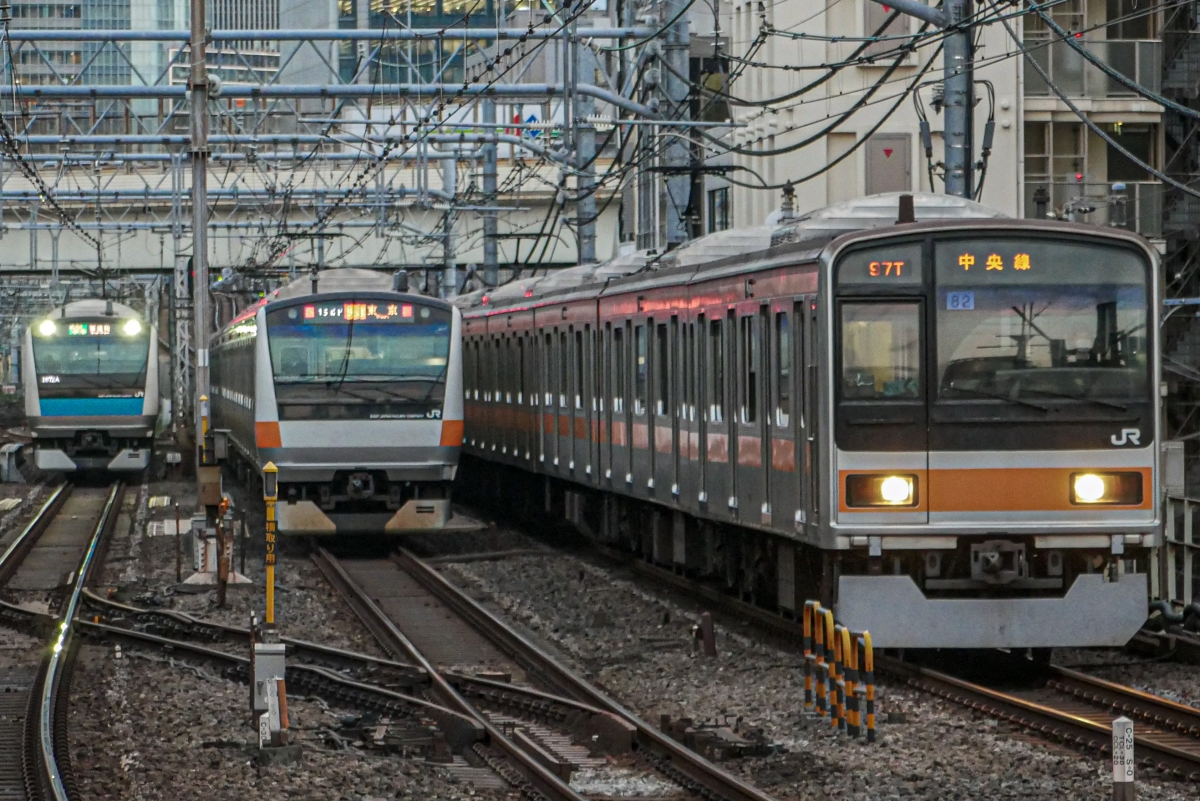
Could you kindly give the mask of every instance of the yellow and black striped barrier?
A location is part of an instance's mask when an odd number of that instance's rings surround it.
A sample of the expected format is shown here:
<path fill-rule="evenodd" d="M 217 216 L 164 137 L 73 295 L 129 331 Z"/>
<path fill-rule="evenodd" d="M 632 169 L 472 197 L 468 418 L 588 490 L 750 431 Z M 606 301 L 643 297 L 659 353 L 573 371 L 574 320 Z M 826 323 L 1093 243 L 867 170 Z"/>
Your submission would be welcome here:
<path fill-rule="evenodd" d="M 862 737 L 865 731 L 867 743 L 876 743 L 875 720 L 875 688 L 872 639 L 869 632 L 853 632 L 848 628 L 835 622 L 833 612 L 816 601 L 806 601 L 803 608 L 804 705 L 806 711 L 813 712 L 820 718 L 829 718 L 831 728 L 856 738 Z"/>

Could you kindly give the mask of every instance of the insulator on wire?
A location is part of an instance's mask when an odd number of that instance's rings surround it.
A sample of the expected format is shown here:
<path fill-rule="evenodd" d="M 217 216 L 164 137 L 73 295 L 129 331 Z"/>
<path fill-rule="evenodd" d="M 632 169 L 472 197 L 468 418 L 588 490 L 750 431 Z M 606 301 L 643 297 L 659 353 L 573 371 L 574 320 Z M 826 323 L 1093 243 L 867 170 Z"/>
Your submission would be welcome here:
<path fill-rule="evenodd" d="M 931 129 L 927 120 L 921 120 L 919 123 L 919 130 L 921 139 L 925 152 L 926 158 L 929 159 L 933 157 L 933 147 Z"/>

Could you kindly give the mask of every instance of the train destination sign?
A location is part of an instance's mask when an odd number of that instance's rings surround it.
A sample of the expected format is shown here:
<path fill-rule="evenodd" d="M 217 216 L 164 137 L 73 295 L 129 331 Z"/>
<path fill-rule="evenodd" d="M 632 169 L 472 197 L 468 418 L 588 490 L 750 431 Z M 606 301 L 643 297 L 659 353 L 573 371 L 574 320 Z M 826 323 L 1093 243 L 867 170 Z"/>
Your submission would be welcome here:
<path fill-rule="evenodd" d="M 112 334 L 112 326 L 108 323 L 86 322 L 68 323 L 67 330 L 67 336 L 108 336 Z"/>
<path fill-rule="evenodd" d="M 922 270 L 922 249 L 919 243 L 885 246 L 850 252 L 840 257 L 837 272 L 839 284 L 884 285 L 920 285 L 923 279 Z"/>
<path fill-rule="evenodd" d="M 319 303 L 307 304 L 289 309 L 287 315 L 290 320 L 311 324 L 335 324 L 351 322 L 386 323 L 412 323 L 419 320 L 427 320 L 431 315 L 430 309 L 409 303 L 400 303 L 374 300 L 376 301 L 330 301 Z"/>

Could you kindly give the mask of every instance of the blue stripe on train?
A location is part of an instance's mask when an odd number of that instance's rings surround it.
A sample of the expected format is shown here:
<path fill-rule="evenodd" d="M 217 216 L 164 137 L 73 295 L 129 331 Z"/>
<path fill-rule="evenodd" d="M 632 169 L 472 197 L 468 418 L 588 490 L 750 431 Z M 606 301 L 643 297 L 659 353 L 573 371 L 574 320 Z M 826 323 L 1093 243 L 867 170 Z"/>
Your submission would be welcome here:
<path fill-rule="evenodd" d="M 119 416 L 142 415 L 144 404 L 144 398 L 49 398 L 40 400 L 41 416 Z"/>

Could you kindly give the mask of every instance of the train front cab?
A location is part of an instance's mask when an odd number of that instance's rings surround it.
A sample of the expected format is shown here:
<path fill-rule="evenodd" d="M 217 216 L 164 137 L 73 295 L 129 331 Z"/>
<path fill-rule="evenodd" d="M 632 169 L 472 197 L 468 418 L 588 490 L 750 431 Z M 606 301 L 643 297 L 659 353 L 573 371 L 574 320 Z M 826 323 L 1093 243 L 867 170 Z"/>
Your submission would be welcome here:
<path fill-rule="evenodd" d="M 389 534 L 445 529 L 451 518 L 451 490 L 462 440 L 461 313 L 442 302 L 391 293 L 347 291 L 272 303 L 258 310 L 256 347 L 254 437 L 259 463 L 274 462 L 279 472 L 278 531 L 283 535 Z M 359 320 L 343 320 L 352 307 Z"/>
<path fill-rule="evenodd" d="M 24 371 L 26 420 L 34 439 L 34 463 L 38 470 L 57 473 L 88 471 L 135 473 L 149 467 L 158 408 L 158 384 L 157 329 L 131 316 L 132 310 L 122 306 L 118 315 L 90 315 L 36 319 L 25 332 L 22 363 L 33 367 Z"/>
<path fill-rule="evenodd" d="M 869 629 L 880 647 L 1032 647 L 1124 645 L 1146 618 L 1148 556 L 1158 529 L 1157 256 L 1137 237 L 1064 225 L 1038 224 L 1015 227 L 1010 223 L 954 230 L 932 224 L 920 233 L 866 235 L 831 250 L 822 265 L 824 323 L 830 333 L 823 405 L 834 423 L 824 453 L 831 521 L 820 532 L 823 547 L 838 551 L 837 612 L 840 620 L 855 630 Z"/>

